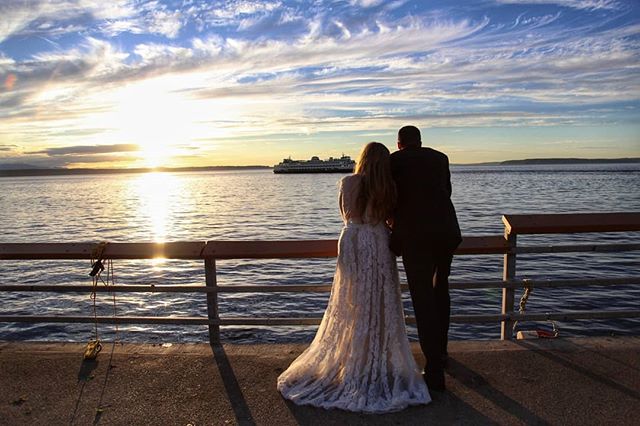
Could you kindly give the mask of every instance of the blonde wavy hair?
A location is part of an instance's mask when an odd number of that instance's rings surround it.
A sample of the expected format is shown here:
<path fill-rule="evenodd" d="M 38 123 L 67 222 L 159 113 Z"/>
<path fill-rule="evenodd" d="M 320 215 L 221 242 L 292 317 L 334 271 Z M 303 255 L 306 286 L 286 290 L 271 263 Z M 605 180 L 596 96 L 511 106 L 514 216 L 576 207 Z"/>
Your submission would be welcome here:
<path fill-rule="evenodd" d="M 385 145 L 377 142 L 370 142 L 363 149 L 358 159 L 355 169 L 355 173 L 362 176 L 361 186 L 356 204 L 357 209 L 363 217 L 367 214 L 370 219 L 379 222 L 384 221 L 390 218 L 394 208 L 396 200 L 396 188 L 392 177 L 390 163 L 390 154 Z"/>

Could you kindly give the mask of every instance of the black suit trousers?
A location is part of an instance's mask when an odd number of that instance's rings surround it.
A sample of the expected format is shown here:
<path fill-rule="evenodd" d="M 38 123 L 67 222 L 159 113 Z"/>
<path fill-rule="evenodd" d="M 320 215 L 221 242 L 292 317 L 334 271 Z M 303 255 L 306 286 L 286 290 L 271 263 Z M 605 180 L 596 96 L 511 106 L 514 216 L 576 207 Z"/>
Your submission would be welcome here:
<path fill-rule="evenodd" d="M 444 251 L 421 249 L 409 249 L 403 251 L 402 257 L 415 314 L 420 344 L 426 359 L 425 373 L 439 373 L 444 369 L 443 360 L 447 352 L 448 333 L 450 318 L 449 276 L 453 257 L 451 253 L 445 250 Z"/>

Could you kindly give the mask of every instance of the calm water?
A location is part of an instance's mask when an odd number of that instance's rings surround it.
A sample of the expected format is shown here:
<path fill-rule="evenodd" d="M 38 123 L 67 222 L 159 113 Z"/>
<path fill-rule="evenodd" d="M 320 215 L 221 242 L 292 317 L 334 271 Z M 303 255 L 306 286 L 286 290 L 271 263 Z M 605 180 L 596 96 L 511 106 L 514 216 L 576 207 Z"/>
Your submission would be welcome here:
<path fill-rule="evenodd" d="M 0 178 L 1 242 L 119 242 L 337 238 L 342 227 L 337 207 L 336 184 L 342 175 L 275 175 L 270 170 L 229 172 Z M 453 196 L 464 235 L 502 235 L 502 213 L 544 213 L 640 211 L 640 165 L 454 167 L 452 171 Z M 518 256 L 518 275 L 522 278 L 600 278 L 640 274 L 640 252 L 607 255 L 579 254 Z M 217 262 L 219 285 L 260 284 L 330 284 L 336 259 L 306 260 L 238 260 Z M 532 311 L 608 309 L 640 309 L 640 288 L 627 286 L 618 288 L 535 289 L 527 306 Z M 318 316 L 324 311 L 329 293 L 315 294 L 224 294 L 220 296 L 221 316 Z M 88 261 L 0 261 L 0 280 L 5 284 L 90 284 Z M 151 261 L 114 261 L 115 275 L 118 284 L 202 284 L 205 278 L 201 262 L 155 260 Z M 92 315 L 92 303 L 88 294 L 14 294 L 0 294 L 0 314 Z M 149 294 L 116 295 L 117 315 L 163 316 L 168 315 L 206 316 L 204 295 Z M 65 340 L 85 341 L 91 337 L 91 325 L 1 323 L 0 339 Z M 127 341 L 206 341 L 207 327 L 153 326 L 120 326 L 118 338 Z M 309 341 L 313 335 L 314 327 L 225 327 L 222 338 L 234 342 Z M 498 255 L 456 257 L 452 274 L 452 281 L 500 279 L 503 259 Z M 500 312 L 501 289 L 481 289 L 452 292 L 453 314 L 494 313 Z M 640 334 L 640 320 L 558 322 L 562 335 Z M 519 237 L 519 244 L 562 242 L 640 242 L 640 233 L 605 235 L 543 236 Z M 499 337 L 499 324 L 483 325 L 453 324 L 451 334 L 454 339 Z M 98 314 L 111 315 L 114 306 L 110 295 L 98 294 Z M 100 325 L 101 338 L 114 338 L 114 326 Z M 404 307 L 412 313 L 407 294 Z"/>

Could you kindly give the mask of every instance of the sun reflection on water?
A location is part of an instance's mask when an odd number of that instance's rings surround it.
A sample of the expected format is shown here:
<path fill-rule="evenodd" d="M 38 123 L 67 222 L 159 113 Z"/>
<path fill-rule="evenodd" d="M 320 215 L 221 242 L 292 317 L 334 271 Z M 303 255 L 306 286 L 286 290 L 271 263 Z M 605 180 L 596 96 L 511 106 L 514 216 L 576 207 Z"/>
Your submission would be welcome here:
<path fill-rule="evenodd" d="M 140 175 L 134 184 L 136 197 L 139 203 L 139 212 L 146 222 L 144 227 L 148 233 L 148 238 L 143 239 L 150 240 L 160 245 L 157 248 L 158 252 L 151 261 L 152 266 L 160 265 L 165 262 L 162 245 L 166 242 L 171 230 L 172 202 L 176 196 L 180 194 L 181 188 L 181 183 L 179 179 L 171 173 L 161 172 L 151 172 Z"/>

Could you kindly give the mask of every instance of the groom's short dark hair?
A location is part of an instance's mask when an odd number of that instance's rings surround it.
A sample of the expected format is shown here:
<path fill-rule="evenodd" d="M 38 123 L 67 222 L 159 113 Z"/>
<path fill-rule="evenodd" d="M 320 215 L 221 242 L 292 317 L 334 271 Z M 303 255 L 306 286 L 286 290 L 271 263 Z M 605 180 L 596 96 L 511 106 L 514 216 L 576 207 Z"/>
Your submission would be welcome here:
<path fill-rule="evenodd" d="M 417 127 L 409 125 L 401 128 L 398 132 L 398 143 L 404 147 L 421 147 L 421 135 L 420 131 Z"/>

